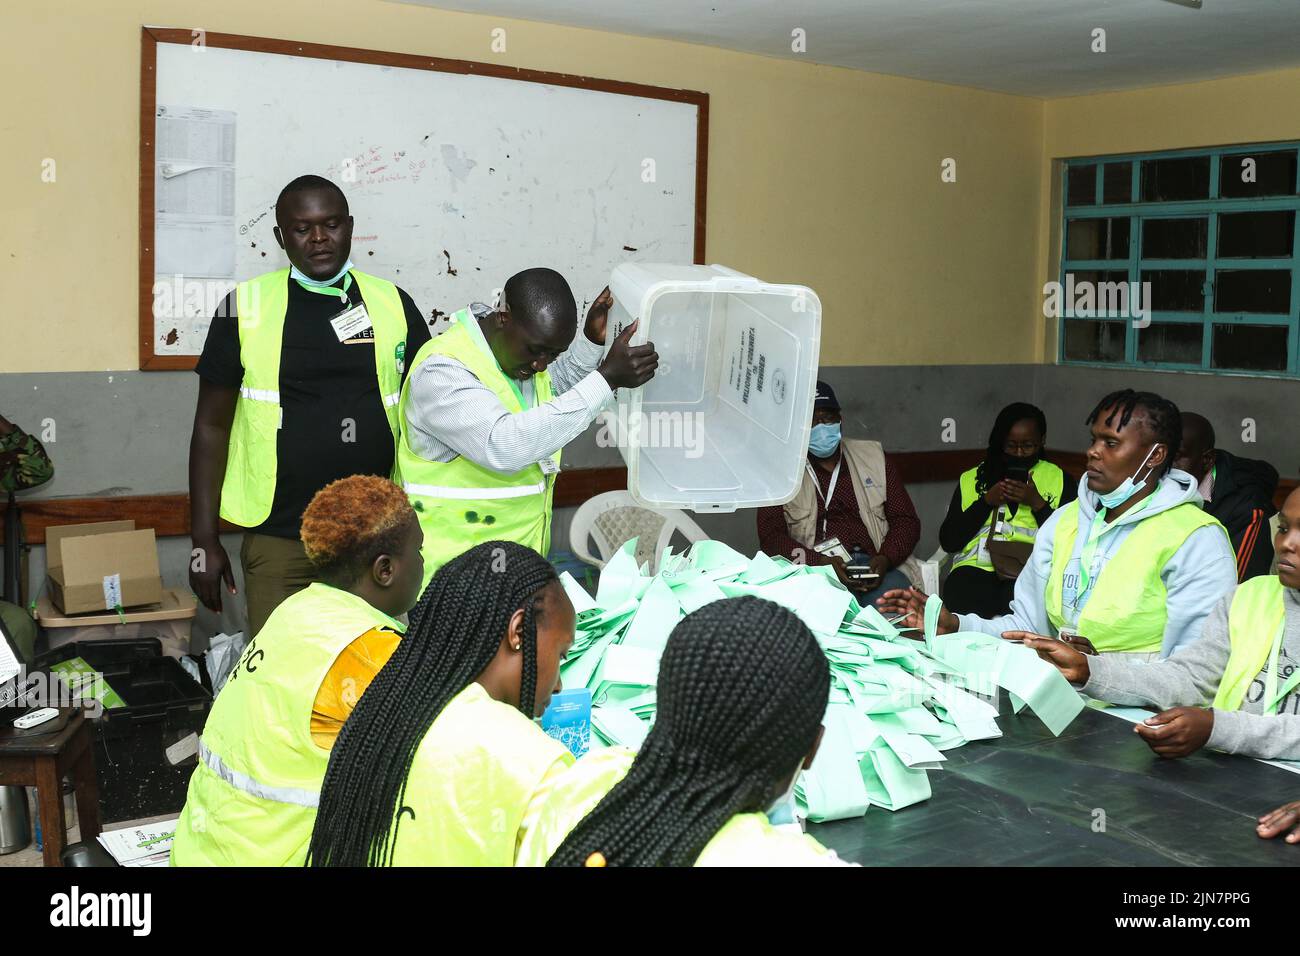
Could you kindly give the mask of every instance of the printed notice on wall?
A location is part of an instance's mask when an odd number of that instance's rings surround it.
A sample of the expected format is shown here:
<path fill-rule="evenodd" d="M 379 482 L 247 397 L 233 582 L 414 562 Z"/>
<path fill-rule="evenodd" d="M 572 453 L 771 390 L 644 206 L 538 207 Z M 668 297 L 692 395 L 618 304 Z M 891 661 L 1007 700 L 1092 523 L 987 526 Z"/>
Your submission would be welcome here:
<path fill-rule="evenodd" d="M 201 352 L 211 317 L 235 283 L 235 171 L 236 113 L 230 111 L 160 104 L 155 116 L 155 279 L 153 300 L 155 354 L 196 355 Z"/>

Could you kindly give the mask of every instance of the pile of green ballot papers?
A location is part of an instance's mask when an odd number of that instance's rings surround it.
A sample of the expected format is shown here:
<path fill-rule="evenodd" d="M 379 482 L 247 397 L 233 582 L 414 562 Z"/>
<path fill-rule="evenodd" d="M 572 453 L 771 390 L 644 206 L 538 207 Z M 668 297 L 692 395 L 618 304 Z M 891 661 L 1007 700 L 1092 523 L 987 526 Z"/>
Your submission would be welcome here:
<path fill-rule="evenodd" d="M 940 601 L 932 596 L 927 606 L 924 641 L 908 638 L 872 607 L 861 607 L 828 566 L 809 567 L 758 553 L 751 560 L 718 541 L 698 541 L 684 555 L 664 554 L 660 572 L 652 577 L 634 561 L 635 540 L 628 542 L 603 568 L 594 600 L 567 572 L 560 577 L 577 613 L 575 643 L 560 672 L 565 688 L 587 687 L 592 694 L 591 745 L 639 748 L 655 717 L 658 661 L 671 631 L 684 615 L 718 599 L 752 594 L 788 607 L 814 632 L 829 660 L 832 678 L 822 743 L 812 767 L 802 773 L 795 790 L 802 811 L 815 823 L 860 816 L 872 805 L 895 811 L 930 797 L 929 772 L 943 769 L 944 753 L 969 741 L 1000 737 L 996 708 L 983 698 L 1004 687 L 1017 713 L 1026 706 L 1056 735 L 1083 709 L 1083 699 L 1053 667 L 1022 646 L 980 633 L 935 634 Z"/>

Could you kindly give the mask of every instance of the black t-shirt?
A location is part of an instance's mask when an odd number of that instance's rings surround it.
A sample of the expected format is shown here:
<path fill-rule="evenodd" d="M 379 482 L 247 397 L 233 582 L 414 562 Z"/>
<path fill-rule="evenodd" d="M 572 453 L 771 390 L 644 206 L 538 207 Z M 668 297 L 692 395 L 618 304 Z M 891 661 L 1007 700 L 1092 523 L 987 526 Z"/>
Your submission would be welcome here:
<path fill-rule="evenodd" d="M 373 336 L 350 343 L 340 342 L 330 320 L 343 308 L 339 297 L 309 291 L 288 277 L 288 300 L 282 343 L 279 387 L 284 421 L 277 435 L 277 482 L 271 511 L 265 522 L 250 531 L 290 539 L 299 538 L 302 513 L 316 492 L 332 481 L 356 474 L 390 475 L 394 461 L 394 446 L 377 377 Z M 206 380 L 220 386 L 239 388 L 243 377 L 234 292 L 230 293 L 214 317 L 195 371 Z M 407 368 L 419 348 L 430 338 L 429 328 L 409 294 L 399 289 L 407 325 L 405 357 Z M 363 300 L 354 278 L 348 293 L 353 307 Z"/>

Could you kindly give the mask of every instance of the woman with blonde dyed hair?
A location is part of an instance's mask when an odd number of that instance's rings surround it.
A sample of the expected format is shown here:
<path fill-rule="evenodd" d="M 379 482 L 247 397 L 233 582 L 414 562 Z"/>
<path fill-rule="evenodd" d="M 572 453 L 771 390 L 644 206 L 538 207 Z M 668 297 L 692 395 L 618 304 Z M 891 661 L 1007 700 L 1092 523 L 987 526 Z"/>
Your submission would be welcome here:
<path fill-rule="evenodd" d="M 352 476 L 329 484 L 317 493 L 303 515 L 301 535 L 306 553 L 322 580 L 283 600 L 247 647 L 214 704 L 199 744 L 200 762 L 191 779 L 170 860 L 175 865 L 301 865 L 305 860 L 328 762 L 337 734 L 363 692 L 397 648 L 406 627 L 398 619 L 416 604 L 423 573 L 421 529 L 406 494 L 392 482 L 376 476 Z"/>

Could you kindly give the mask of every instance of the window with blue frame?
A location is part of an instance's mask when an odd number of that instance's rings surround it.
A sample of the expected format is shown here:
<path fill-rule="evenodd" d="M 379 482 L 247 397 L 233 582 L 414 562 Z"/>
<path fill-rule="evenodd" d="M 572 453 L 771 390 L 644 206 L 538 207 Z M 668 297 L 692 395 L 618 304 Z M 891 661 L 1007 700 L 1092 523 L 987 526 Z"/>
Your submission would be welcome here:
<path fill-rule="evenodd" d="M 1070 160 L 1065 163 L 1059 355 L 1061 362 L 1300 377 L 1300 250 L 1297 246 L 1297 148 L 1300 144 L 1270 144 Z"/>

